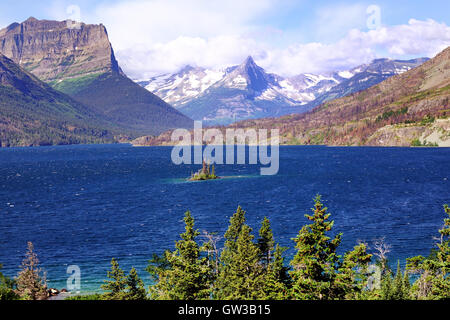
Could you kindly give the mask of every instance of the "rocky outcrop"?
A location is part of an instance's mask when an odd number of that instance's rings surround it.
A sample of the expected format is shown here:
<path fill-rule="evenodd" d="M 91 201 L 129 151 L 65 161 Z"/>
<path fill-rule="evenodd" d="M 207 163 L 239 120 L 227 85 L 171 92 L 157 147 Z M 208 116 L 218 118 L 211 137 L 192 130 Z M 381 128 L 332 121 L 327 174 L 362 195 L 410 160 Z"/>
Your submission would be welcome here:
<path fill-rule="evenodd" d="M 61 22 L 57 21 L 40 20 L 30 18 L 21 23 L 14 23 L 0 31 L 0 52 L 41 79 L 47 82 L 58 81 L 83 75 L 108 72 L 112 70 L 122 73 L 115 58 L 113 50 L 108 38 L 106 28 L 102 25 L 73 24 L 70 20 Z"/>
<path fill-rule="evenodd" d="M 60 21 L 38 20 L 34 18 L 30 18 L 21 23 L 14 23 L 4 29 L 0 30 L 0 52 L 41 80 L 45 81 L 55 89 L 68 95 L 87 107 L 91 111 L 120 131 L 122 135 L 129 137 L 135 137 L 145 134 L 157 134 L 172 128 L 190 128 L 193 124 L 192 120 L 173 108 L 156 96 L 135 83 L 122 72 L 115 57 L 106 29 L 102 24 L 92 25 L 70 21 Z"/>

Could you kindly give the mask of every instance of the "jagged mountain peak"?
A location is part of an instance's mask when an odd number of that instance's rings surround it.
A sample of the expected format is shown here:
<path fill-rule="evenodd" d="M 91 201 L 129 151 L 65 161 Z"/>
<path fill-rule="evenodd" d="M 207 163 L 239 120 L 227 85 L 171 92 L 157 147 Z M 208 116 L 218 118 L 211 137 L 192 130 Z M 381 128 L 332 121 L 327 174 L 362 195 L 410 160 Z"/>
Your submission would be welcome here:
<path fill-rule="evenodd" d="M 233 87 L 250 90 L 256 92 L 262 92 L 266 90 L 272 82 L 274 85 L 273 77 L 266 73 L 264 69 L 257 65 L 252 56 L 248 56 L 244 61 L 244 62 L 235 68 L 230 72 L 227 75 L 223 80 L 223 83 L 219 83 L 216 85 L 224 85 L 228 87 Z"/>
<path fill-rule="evenodd" d="M 30 16 L 29 18 L 24 21 L 24 23 L 27 22 L 35 22 L 39 20 L 35 18 L 36 17 Z"/>
<path fill-rule="evenodd" d="M 185 74 L 176 73 L 158 76 L 140 84 L 194 119 L 220 123 L 225 123 L 239 119 L 254 117 L 269 116 L 306 111 L 323 102 L 365 89 L 389 77 L 406 71 L 420 64 L 422 59 L 415 59 L 406 61 L 387 59 L 377 59 L 366 65 L 361 65 L 353 69 L 334 71 L 318 74 L 307 73 L 285 78 L 265 71 L 262 67 L 258 66 L 252 56 L 248 56 L 241 64 L 218 71 L 205 68 L 201 71 L 191 70 Z M 213 107 L 211 101 L 215 102 Z"/>
<path fill-rule="evenodd" d="M 249 55 L 244 61 L 242 64 L 243 65 L 248 67 L 251 66 L 257 66 L 255 61 L 254 61 L 253 57 Z"/>

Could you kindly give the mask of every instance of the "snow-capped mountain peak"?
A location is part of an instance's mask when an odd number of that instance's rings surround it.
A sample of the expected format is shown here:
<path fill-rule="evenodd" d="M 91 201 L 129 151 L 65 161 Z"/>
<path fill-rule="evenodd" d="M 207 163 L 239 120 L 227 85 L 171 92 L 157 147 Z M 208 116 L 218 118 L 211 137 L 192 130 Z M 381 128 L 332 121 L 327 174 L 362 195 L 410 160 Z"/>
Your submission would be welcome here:
<path fill-rule="evenodd" d="M 306 111 L 328 100 L 344 96 L 367 88 L 378 83 L 391 76 L 405 72 L 425 62 L 428 58 L 423 58 L 404 61 L 388 59 L 377 59 L 368 64 L 361 65 L 352 69 L 321 74 L 312 74 L 308 73 L 286 78 L 267 72 L 254 61 L 253 57 L 249 56 L 239 65 L 218 69 L 209 69 L 187 65 L 174 74 L 164 74 L 138 83 L 195 120 L 206 120 L 215 123 L 229 123 L 236 120 L 302 112 Z"/>

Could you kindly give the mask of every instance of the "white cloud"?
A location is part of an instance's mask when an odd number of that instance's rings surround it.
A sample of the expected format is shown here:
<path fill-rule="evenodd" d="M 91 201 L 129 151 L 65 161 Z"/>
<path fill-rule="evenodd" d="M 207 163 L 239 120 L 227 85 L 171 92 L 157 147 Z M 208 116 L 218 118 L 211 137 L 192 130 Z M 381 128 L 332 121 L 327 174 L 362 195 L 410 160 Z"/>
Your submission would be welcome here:
<path fill-rule="evenodd" d="M 381 28 L 364 32 L 354 28 L 343 38 L 335 43 L 327 44 L 317 42 L 302 44 L 293 44 L 284 49 L 275 48 L 252 39 L 235 36 L 219 36 L 206 39 L 199 37 L 181 37 L 165 43 L 158 43 L 149 48 L 143 47 L 120 51 L 119 57 L 126 70 L 131 76 L 144 78 L 154 74 L 175 71 L 187 64 L 209 67 L 216 67 L 227 66 L 240 63 L 247 55 L 251 54 L 259 64 L 268 70 L 282 75 L 289 76 L 307 72 L 316 73 L 334 70 L 344 70 L 386 55 L 392 58 L 419 57 L 426 56 L 431 57 L 450 45 L 450 27 L 432 20 L 420 21 L 411 19 L 407 25 L 403 25 Z"/>
<path fill-rule="evenodd" d="M 284 37 L 294 31 L 288 28 L 282 31 L 264 22 L 264 16 L 276 13 L 284 5 L 275 0 L 229 0 L 225 1 L 203 0 L 186 1 L 182 0 L 133 0 L 102 4 L 91 12 L 82 12 L 83 20 L 89 22 L 101 22 L 106 26 L 117 57 L 122 68 L 132 78 L 147 78 L 153 75 L 176 71 L 187 64 L 215 68 L 219 68 L 237 64 L 243 61 L 247 55 L 252 55 L 261 66 L 272 72 L 287 76 L 308 72 L 315 73 L 334 70 L 344 70 L 380 57 L 405 58 L 424 56 L 433 56 L 450 44 L 450 27 L 445 24 L 430 20 L 423 21 L 411 19 L 408 24 L 393 26 L 383 26 L 378 29 L 365 31 L 366 16 L 366 7 L 362 5 L 337 5 L 320 8 L 312 13 L 315 21 L 301 32 L 314 34 L 318 42 L 299 42 L 280 45 L 275 39 Z M 54 15 L 66 8 L 60 5 L 56 7 Z M 290 0 L 284 0 L 285 9 Z"/>
<path fill-rule="evenodd" d="M 281 50 L 271 50 L 266 60 L 262 61 L 266 68 L 284 75 L 293 75 L 306 72 L 316 73 L 320 72 L 350 68 L 360 64 L 370 62 L 373 58 L 385 57 L 386 53 L 389 57 L 400 59 L 407 57 L 421 57 L 425 56 L 432 57 L 450 45 L 450 27 L 443 23 L 438 23 L 432 20 L 422 21 L 411 19 L 408 24 L 381 28 L 364 32 L 357 29 L 351 29 L 343 39 L 331 44 L 315 43 L 295 44 Z"/>

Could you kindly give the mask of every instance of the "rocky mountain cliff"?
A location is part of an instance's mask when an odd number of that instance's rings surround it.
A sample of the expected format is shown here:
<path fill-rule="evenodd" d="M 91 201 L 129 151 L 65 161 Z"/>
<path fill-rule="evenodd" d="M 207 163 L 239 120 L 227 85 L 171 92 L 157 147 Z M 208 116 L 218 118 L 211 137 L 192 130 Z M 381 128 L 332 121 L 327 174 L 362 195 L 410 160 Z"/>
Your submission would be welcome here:
<path fill-rule="evenodd" d="M 88 25 L 83 23 L 75 24 L 71 21 L 52 21 L 30 18 L 21 23 L 14 23 L 0 31 L 0 52 L 56 89 L 71 96 L 75 99 L 89 107 L 93 112 L 101 114 L 104 118 L 119 127 L 127 134 L 134 136 L 145 134 L 157 134 L 170 128 L 187 127 L 192 127 L 192 120 L 187 117 L 156 96 L 141 87 L 126 77 L 120 68 L 115 58 L 113 49 L 109 41 L 106 29 L 103 25 Z"/>
<path fill-rule="evenodd" d="M 102 24 L 98 25 L 74 24 L 70 21 L 58 21 L 38 20 L 32 17 L 21 23 L 14 23 L 0 31 L 0 51 L 14 61 L 44 81 L 49 82 L 55 81 L 59 82 L 67 79 L 95 73 L 103 73 L 112 70 L 123 74 L 118 65 L 111 45 L 109 41 L 106 29 Z"/>

